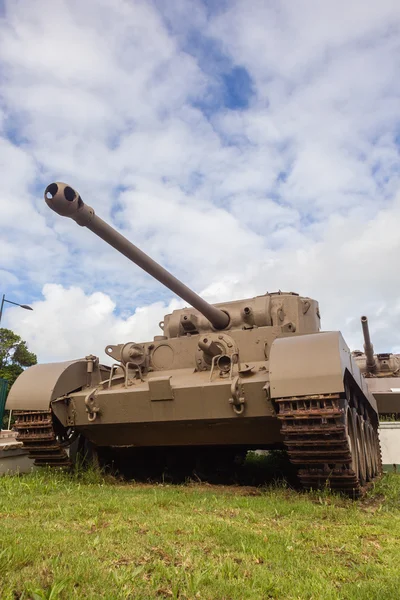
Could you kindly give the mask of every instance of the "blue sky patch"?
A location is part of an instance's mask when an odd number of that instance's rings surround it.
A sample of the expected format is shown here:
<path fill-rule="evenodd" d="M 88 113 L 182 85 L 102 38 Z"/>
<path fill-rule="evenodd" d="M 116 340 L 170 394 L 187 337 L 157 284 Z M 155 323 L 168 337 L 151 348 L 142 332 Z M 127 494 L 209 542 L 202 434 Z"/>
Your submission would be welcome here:
<path fill-rule="evenodd" d="M 244 67 L 236 66 L 228 73 L 222 75 L 222 80 L 224 87 L 224 103 L 226 107 L 232 110 L 239 110 L 248 108 L 251 99 L 254 94 L 254 90 L 252 80 L 248 72 Z"/>

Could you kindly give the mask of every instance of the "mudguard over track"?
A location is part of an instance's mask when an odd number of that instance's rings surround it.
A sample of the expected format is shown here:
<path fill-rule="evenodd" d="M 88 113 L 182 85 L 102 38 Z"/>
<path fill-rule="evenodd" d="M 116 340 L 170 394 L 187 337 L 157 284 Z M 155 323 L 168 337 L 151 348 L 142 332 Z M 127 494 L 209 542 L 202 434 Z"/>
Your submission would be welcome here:
<path fill-rule="evenodd" d="M 270 363 L 270 382 L 271 396 L 275 402 L 278 418 L 282 424 L 281 429 L 291 462 L 298 468 L 299 478 L 304 488 L 320 488 L 327 484 L 336 490 L 358 496 L 365 485 L 381 473 L 381 460 L 378 433 L 378 419 L 375 400 L 370 394 L 344 340 L 339 332 L 329 332 L 274 340 L 271 348 Z"/>
<path fill-rule="evenodd" d="M 13 385 L 9 393 L 7 400 L 7 409 L 23 411 L 32 410 L 36 411 L 49 410 L 51 402 L 57 398 L 69 393 L 86 385 L 87 377 L 87 363 L 85 359 L 76 359 L 78 360 L 55 363 L 41 364 L 30 367 L 21 374 Z"/>
<path fill-rule="evenodd" d="M 51 409 L 51 402 L 57 398 L 85 386 L 87 379 L 87 363 L 85 358 L 73 361 L 35 365 L 22 373 L 11 388 L 7 402 L 7 408 L 15 411 L 16 421 L 15 426 L 18 432 L 18 440 L 22 441 L 31 459 L 39 466 L 47 466 L 70 467 L 71 463 L 65 447 L 69 444 L 68 431 L 58 426 Z"/>
<path fill-rule="evenodd" d="M 271 397 L 276 398 L 338 393 L 345 393 L 345 374 L 348 373 L 362 393 L 373 411 L 378 414 L 376 401 L 368 391 L 367 385 L 351 353 L 340 332 L 334 331 L 306 335 L 285 337 L 279 338 L 274 341 L 271 348 L 269 365 Z"/>

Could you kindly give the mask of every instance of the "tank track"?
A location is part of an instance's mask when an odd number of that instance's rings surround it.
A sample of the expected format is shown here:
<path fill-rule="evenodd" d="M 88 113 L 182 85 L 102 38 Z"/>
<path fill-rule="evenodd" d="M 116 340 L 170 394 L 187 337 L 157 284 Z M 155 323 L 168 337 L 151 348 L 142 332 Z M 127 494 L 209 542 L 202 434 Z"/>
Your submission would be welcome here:
<path fill-rule="evenodd" d="M 16 417 L 15 427 L 18 433 L 17 440 L 22 442 L 24 447 L 28 452 L 28 456 L 33 460 L 36 466 L 44 466 L 70 468 L 72 463 L 67 452 L 54 427 L 52 411 L 19 411 L 14 413 Z"/>
<path fill-rule="evenodd" d="M 304 489 L 321 489 L 326 487 L 358 498 L 363 492 L 367 484 L 377 477 L 381 472 L 381 459 L 380 446 L 377 428 L 377 419 L 356 392 L 347 388 L 345 397 L 333 394 L 276 399 L 277 415 L 282 424 L 281 430 L 291 463 L 298 469 L 298 477 Z M 371 421 L 376 421 L 374 426 Z"/>

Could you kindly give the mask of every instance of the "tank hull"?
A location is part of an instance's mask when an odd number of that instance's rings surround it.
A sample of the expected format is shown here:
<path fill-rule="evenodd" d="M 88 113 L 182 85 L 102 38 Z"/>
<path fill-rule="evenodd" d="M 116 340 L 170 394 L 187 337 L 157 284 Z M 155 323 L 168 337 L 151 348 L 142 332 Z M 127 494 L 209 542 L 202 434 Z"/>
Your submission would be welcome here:
<path fill-rule="evenodd" d="M 87 375 L 77 360 L 73 372 L 82 374 L 81 389 L 65 393 L 60 397 L 48 396 L 48 411 L 23 411 L 17 425 L 37 464 L 53 464 L 66 467 L 69 459 L 55 435 L 50 444 L 52 418 L 67 432 L 70 428 L 99 448 L 159 448 L 166 454 L 168 448 L 205 448 L 241 450 L 279 448 L 286 447 L 291 461 L 298 469 L 299 478 L 305 488 L 325 486 L 327 481 L 335 489 L 358 496 L 366 484 L 377 476 L 381 470 L 376 403 L 339 331 L 275 338 L 269 346 L 268 359 L 246 363 L 239 363 L 228 371 L 181 369 L 143 373 L 139 371 L 130 377 L 127 369 L 119 374 L 111 368 L 108 378 L 100 381 L 101 366 Z M 65 379 L 65 368 L 52 369 L 55 379 L 53 389 L 57 388 L 57 372 Z M 24 390 L 29 379 L 28 373 L 24 381 Z M 18 404 L 15 392 L 13 403 Z"/>
<path fill-rule="evenodd" d="M 267 396 L 265 387 L 268 382 L 268 373 L 264 363 L 251 363 L 254 371 L 240 379 L 241 394 L 245 403 L 245 410 L 241 420 L 233 410 L 230 401 L 232 394 L 232 378 L 226 378 L 222 380 L 217 377 L 210 382 L 210 372 L 200 372 L 194 373 L 192 368 L 166 372 L 160 371 L 146 376 L 144 381 L 138 381 L 126 387 L 122 384 L 95 391 L 94 402 L 98 411 L 95 419 L 89 423 L 85 399 L 89 393 L 87 389 L 67 395 L 69 400 L 63 399 L 52 401 L 53 412 L 64 426 L 72 426 L 77 428 L 96 429 L 103 425 L 127 426 L 138 425 L 146 426 L 150 434 L 151 425 L 159 425 L 163 427 L 176 423 L 190 424 L 199 428 L 202 423 L 213 424 L 228 423 L 276 416 L 272 400 Z M 108 440 L 105 428 L 105 437 L 100 441 L 101 445 L 108 445 Z M 133 438 L 130 443 L 136 444 Z M 219 443 L 225 443 L 222 438 Z"/>
<path fill-rule="evenodd" d="M 367 378 L 364 378 L 370 392 L 376 400 L 378 409 L 380 415 L 400 415 L 400 377 L 382 377 L 376 378 L 371 377 Z"/>

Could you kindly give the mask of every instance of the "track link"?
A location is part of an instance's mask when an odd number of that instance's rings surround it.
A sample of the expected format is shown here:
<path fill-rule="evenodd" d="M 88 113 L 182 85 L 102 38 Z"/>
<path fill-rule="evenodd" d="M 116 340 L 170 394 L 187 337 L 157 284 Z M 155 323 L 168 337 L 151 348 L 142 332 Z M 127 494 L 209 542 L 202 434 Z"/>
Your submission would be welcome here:
<path fill-rule="evenodd" d="M 15 412 L 16 420 L 15 426 L 18 433 L 17 440 L 22 442 L 24 447 L 28 452 L 29 458 L 33 459 L 36 466 L 45 466 L 69 468 L 73 465 L 68 454 L 63 446 L 58 439 L 53 423 L 52 413 L 49 409 L 48 411 L 21 411 Z"/>
<path fill-rule="evenodd" d="M 360 402 L 353 403 L 337 394 L 284 398 L 275 400 L 277 408 L 277 415 L 282 424 L 281 429 L 290 460 L 298 469 L 298 476 L 304 489 L 318 489 L 328 487 L 356 498 L 360 496 L 366 484 L 380 473 L 380 450 L 378 436 Z"/>

